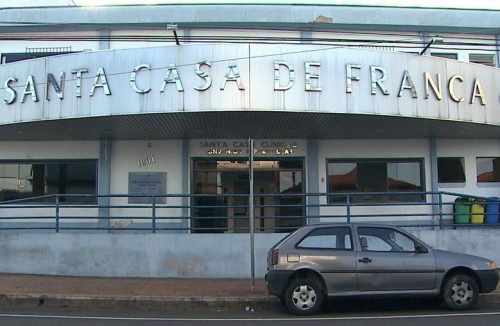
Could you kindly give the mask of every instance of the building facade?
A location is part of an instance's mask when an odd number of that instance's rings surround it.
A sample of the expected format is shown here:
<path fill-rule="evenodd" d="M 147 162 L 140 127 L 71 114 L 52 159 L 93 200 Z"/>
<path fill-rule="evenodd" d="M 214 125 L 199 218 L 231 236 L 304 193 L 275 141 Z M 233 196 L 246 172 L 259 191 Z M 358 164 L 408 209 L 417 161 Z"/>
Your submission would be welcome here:
<path fill-rule="evenodd" d="M 306 223 L 345 221 L 346 205 L 354 204 L 358 220 L 381 221 L 396 219 L 398 223 L 434 223 L 439 210 L 441 220 L 453 220 L 453 204 L 439 209 L 437 201 L 453 201 L 456 196 L 438 192 L 484 197 L 500 196 L 500 132 L 499 11 L 297 5 L 162 5 L 148 6 L 16 8 L 2 10 L 1 66 L 0 165 L 0 201 L 18 200 L 17 206 L 2 208 L 8 226 L 31 222 L 40 228 L 53 222 L 54 206 L 42 207 L 47 203 L 67 204 L 56 209 L 67 225 L 85 224 L 114 229 L 152 228 L 152 217 L 158 218 L 155 228 L 184 233 L 248 232 L 249 223 L 254 223 L 257 232 L 286 232 Z M 249 164 L 253 142 L 253 221 L 249 222 Z"/>

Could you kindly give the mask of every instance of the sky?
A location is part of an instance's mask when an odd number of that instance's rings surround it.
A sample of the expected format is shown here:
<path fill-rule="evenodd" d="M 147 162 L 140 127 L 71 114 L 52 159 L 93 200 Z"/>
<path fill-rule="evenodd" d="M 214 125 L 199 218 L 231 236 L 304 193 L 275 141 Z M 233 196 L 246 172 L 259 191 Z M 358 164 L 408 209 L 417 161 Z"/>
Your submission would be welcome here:
<path fill-rule="evenodd" d="M 0 7 L 35 6 L 58 5 L 68 5 L 91 6 L 121 4 L 149 4 L 172 3 L 243 3 L 256 3 L 263 4 L 267 3 L 286 4 L 336 4 L 359 5 L 388 6 L 413 7 L 453 8 L 466 8 L 489 9 L 500 10 L 500 0 L 18 0 L 14 1 L 4 1 L 9 4 L 2 4 Z"/>

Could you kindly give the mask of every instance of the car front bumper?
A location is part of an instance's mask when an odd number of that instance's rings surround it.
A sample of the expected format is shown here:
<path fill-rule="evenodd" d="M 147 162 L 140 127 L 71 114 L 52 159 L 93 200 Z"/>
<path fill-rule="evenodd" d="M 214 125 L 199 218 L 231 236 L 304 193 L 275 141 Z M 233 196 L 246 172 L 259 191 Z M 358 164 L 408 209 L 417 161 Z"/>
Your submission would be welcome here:
<path fill-rule="evenodd" d="M 497 287 L 499 279 L 499 271 L 497 270 L 490 270 L 488 271 L 477 271 L 477 273 L 481 286 L 481 293 L 486 293 L 494 291 Z"/>

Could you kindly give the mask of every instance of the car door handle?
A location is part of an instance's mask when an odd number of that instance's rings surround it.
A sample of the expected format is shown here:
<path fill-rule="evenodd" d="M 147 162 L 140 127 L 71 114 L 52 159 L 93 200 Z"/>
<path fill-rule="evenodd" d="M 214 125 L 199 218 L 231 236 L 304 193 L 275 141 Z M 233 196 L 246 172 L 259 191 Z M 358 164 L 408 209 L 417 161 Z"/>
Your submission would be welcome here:
<path fill-rule="evenodd" d="M 358 262 L 364 263 L 368 263 L 372 262 L 372 260 L 368 258 L 362 258 L 364 259 L 359 259 Z"/>

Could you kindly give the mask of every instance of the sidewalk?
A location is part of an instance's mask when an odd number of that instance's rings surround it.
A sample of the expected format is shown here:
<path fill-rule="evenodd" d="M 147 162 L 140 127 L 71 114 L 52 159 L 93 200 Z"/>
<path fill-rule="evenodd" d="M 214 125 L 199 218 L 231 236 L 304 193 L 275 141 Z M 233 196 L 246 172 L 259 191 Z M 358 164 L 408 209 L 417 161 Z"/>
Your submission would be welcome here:
<path fill-rule="evenodd" d="M 250 279 L 203 279 L 181 278 L 111 278 L 10 274 L 0 274 L 0 305 L 7 305 L 67 307 L 118 308 L 147 309 L 160 309 L 179 308 L 194 309 L 209 308 L 232 309 L 268 309 L 281 305 L 276 297 L 268 295 L 264 279 L 257 279 L 253 294 Z"/>
<path fill-rule="evenodd" d="M 268 295 L 264 280 L 257 279 L 253 294 L 251 290 L 251 281 L 247 279 L 212 279 L 166 278 L 162 279 L 148 278 L 110 278 L 7 274 L 0 274 L 0 305 L 69 307 L 106 308 L 150 309 L 198 309 L 206 308 L 243 310 L 248 309 L 258 309 L 263 310 L 280 309 L 280 302 L 276 297 Z M 500 304 L 500 284 L 496 291 L 489 294 L 481 295 L 480 303 L 495 303 Z"/>

